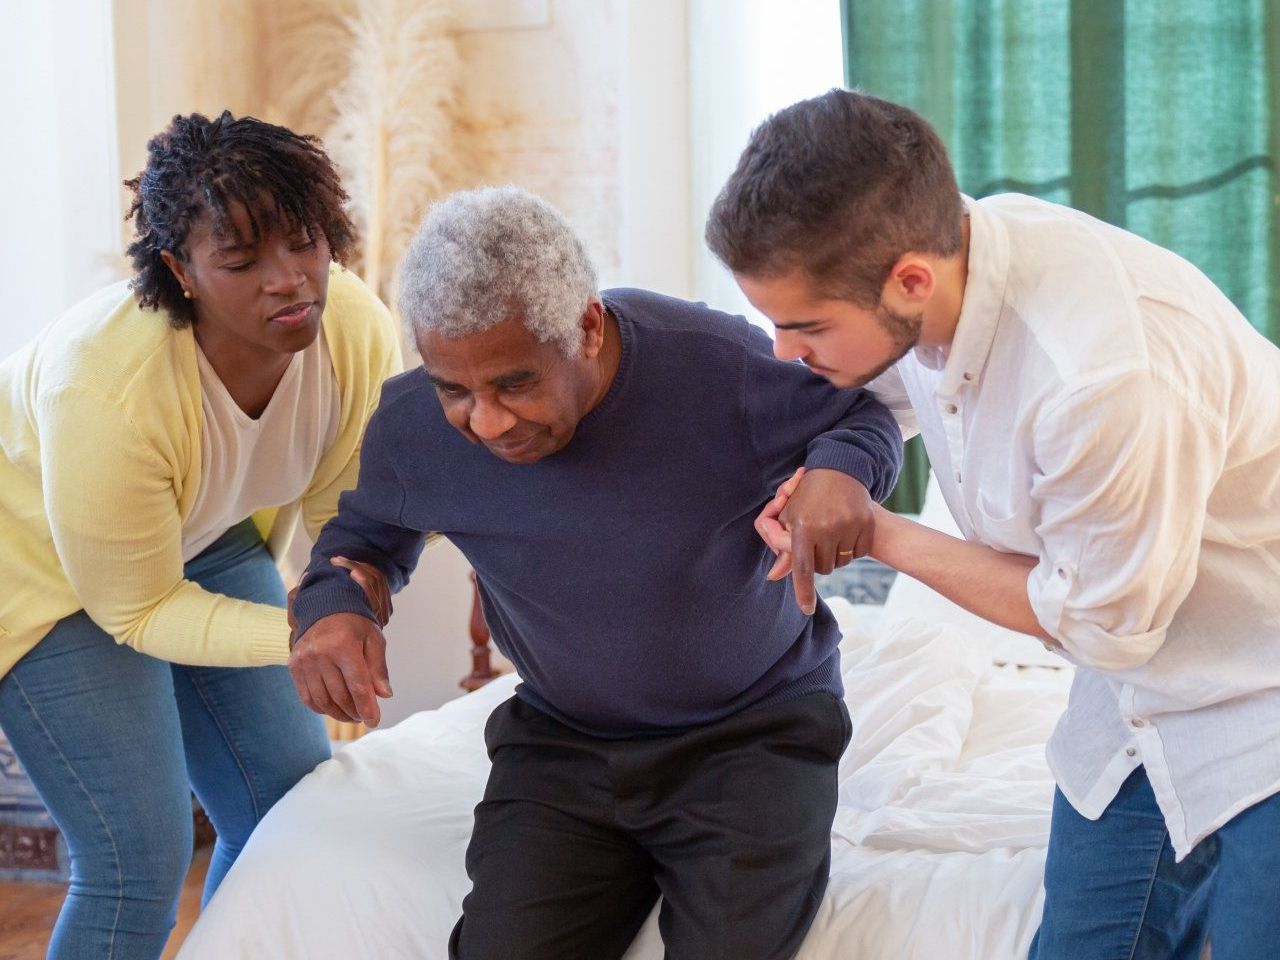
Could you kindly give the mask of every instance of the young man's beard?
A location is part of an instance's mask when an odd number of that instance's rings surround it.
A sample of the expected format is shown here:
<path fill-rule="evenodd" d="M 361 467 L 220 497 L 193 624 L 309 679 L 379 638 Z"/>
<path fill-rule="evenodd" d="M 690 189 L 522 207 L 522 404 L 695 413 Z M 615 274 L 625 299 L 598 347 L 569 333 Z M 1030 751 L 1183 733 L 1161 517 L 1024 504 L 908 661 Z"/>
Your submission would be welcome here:
<path fill-rule="evenodd" d="M 872 372 L 860 378 L 856 386 L 863 386 L 879 377 L 895 364 L 918 343 L 923 324 L 923 312 L 913 315 L 896 313 L 882 303 L 876 309 L 877 319 L 881 327 L 892 339 L 892 351 L 891 358 L 885 361 Z"/>

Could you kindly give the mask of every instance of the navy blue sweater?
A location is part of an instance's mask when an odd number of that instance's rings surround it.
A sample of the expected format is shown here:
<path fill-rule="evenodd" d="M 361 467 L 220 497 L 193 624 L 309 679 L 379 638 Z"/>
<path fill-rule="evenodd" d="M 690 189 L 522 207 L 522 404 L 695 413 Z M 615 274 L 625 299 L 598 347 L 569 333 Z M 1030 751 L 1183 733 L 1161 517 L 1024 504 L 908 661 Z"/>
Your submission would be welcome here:
<path fill-rule="evenodd" d="M 533 706 L 590 735 L 621 737 L 671 732 L 717 721 L 746 708 L 824 690 L 839 695 L 838 628 L 824 604 L 809 618 L 797 608 L 788 580 L 770 583 L 764 577 L 774 558 L 753 529 L 753 520 L 773 491 L 798 466 L 833 468 L 852 475 L 881 500 L 891 489 L 902 461 L 900 432 L 888 411 L 863 390 L 837 390 L 800 364 L 778 361 L 768 336 L 742 319 L 642 290 L 617 289 L 602 294 L 621 333 L 621 360 L 609 393 L 581 422 L 566 448 L 532 465 L 512 465 L 468 441 L 446 422 L 434 389 L 421 368 L 389 380 L 364 438 L 358 487 L 342 495 L 338 515 L 323 529 L 295 604 L 300 634 L 323 616 L 342 611 L 373 617 L 359 587 L 327 558 L 340 555 L 377 564 L 396 591 L 409 579 L 429 530 L 454 541 L 476 571 L 485 616 L 496 645 L 515 664 L 523 681 L 517 693 Z"/>

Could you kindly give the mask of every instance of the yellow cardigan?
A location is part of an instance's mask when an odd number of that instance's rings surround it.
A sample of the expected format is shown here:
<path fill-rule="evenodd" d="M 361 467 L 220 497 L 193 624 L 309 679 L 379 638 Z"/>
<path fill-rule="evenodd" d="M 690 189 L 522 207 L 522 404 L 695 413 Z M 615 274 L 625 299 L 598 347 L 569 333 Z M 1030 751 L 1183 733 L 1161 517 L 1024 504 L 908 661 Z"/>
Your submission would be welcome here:
<path fill-rule="evenodd" d="M 180 530 L 198 495 L 201 473 L 203 414 L 193 329 L 174 330 L 163 313 L 143 310 L 122 282 L 90 296 L 44 330 L 38 339 L 0 365 L 0 678 L 61 619 L 81 609 L 117 641 L 160 659 L 197 665 L 238 666 L 284 663 L 288 656 L 288 630 L 283 610 L 207 592 L 184 578 Z M 327 303 L 322 322 L 341 400 L 337 434 L 300 501 L 254 516 L 275 556 L 284 550 L 300 513 L 312 536 L 336 512 L 339 493 L 355 485 L 362 432 L 377 403 L 382 382 L 400 367 L 398 332 L 386 308 L 357 277 L 336 264 L 331 267 Z"/>

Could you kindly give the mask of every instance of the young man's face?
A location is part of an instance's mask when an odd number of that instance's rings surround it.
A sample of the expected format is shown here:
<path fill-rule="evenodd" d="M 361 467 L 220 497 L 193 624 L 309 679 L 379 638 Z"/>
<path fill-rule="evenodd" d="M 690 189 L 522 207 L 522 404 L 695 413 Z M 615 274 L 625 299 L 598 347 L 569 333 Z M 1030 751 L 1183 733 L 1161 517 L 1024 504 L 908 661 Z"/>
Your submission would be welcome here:
<path fill-rule="evenodd" d="M 848 300 L 823 298 L 815 294 L 808 276 L 798 270 L 786 275 L 767 279 L 736 274 L 735 279 L 750 302 L 773 322 L 776 328 L 775 355 L 784 360 L 798 359 L 839 387 L 861 386 L 876 378 L 904 356 L 919 340 L 923 323 L 923 313 L 912 315 L 897 313 L 882 304 L 874 309 L 862 307 Z"/>
<path fill-rule="evenodd" d="M 481 444 L 492 454 L 512 464 L 531 464 L 561 450 L 571 439 L 590 402 L 591 388 L 590 359 L 586 356 L 566 357 L 557 344 L 540 342 L 519 319 L 510 319 L 479 333 L 448 339 L 431 330 L 419 335 L 418 347 L 448 422 L 472 442 Z"/>

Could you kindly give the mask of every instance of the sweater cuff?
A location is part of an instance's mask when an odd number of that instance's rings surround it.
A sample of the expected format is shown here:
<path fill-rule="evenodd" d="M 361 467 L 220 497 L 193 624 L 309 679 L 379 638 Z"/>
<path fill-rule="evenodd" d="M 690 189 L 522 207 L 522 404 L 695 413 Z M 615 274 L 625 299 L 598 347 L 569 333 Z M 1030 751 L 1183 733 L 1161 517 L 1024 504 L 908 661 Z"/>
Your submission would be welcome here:
<path fill-rule="evenodd" d="M 288 663 L 290 651 L 288 642 L 289 630 L 285 610 L 272 607 L 266 609 L 263 616 L 254 620 L 258 621 L 246 625 L 246 630 L 252 666 L 280 665 Z"/>
<path fill-rule="evenodd" d="M 810 443 L 804 465 L 806 469 L 833 469 L 845 474 L 860 482 L 869 491 L 874 491 L 877 486 L 877 481 L 884 467 L 874 456 L 846 442 L 820 439 Z"/>
<path fill-rule="evenodd" d="M 296 638 L 300 638 L 305 633 L 319 620 L 336 613 L 353 613 L 378 623 L 369 605 L 363 589 L 342 570 L 338 576 L 327 576 L 309 582 L 299 590 L 294 602 L 294 615 L 297 622 Z"/>

